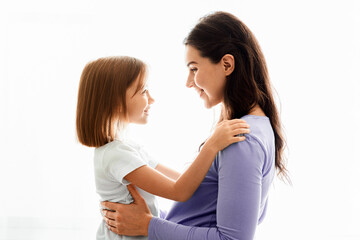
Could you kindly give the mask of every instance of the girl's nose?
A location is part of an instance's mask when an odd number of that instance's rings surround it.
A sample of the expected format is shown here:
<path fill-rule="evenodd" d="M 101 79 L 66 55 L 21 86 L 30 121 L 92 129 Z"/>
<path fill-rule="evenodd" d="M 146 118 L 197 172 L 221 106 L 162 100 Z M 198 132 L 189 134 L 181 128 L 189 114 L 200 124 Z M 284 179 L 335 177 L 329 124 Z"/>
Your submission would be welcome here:
<path fill-rule="evenodd" d="M 155 101 L 149 93 L 150 92 L 147 92 L 148 96 L 148 103 L 149 105 L 154 103 Z"/>

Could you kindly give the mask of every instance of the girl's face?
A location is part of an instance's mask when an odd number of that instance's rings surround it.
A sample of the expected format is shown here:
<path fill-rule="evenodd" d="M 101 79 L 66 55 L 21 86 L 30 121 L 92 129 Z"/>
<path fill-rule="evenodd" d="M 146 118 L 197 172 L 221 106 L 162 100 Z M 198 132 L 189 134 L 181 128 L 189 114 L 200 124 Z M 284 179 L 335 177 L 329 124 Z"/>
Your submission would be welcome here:
<path fill-rule="evenodd" d="M 222 61 L 216 64 L 212 63 L 210 59 L 202 57 L 197 49 L 187 44 L 186 49 L 186 56 L 185 58 L 187 66 L 189 70 L 188 78 L 186 84 L 186 86 L 190 88 L 193 87 L 204 101 L 205 107 L 210 108 L 218 104 L 223 101 L 225 85 L 226 81 L 226 71 L 224 71 L 224 66 Z"/>
<path fill-rule="evenodd" d="M 146 87 L 143 88 L 136 92 L 136 90 L 138 86 L 138 82 L 140 81 L 139 76 L 138 79 L 127 89 L 126 94 L 126 103 L 128 118 L 129 123 L 146 124 L 149 113 L 150 106 L 154 101 L 154 99 L 150 96 L 149 92 Z"/>

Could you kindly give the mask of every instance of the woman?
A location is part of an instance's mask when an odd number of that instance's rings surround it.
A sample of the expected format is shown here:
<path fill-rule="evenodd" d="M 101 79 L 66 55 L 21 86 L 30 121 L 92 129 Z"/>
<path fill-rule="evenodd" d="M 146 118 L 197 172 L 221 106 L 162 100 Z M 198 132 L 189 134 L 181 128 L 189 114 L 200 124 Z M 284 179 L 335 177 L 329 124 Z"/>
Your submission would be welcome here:
<path fill-rule="evenodd" d="M 153 217 L 133 187 L 128 187 L 135 200 L 134 204 L 126 206 L 120 204 L 102 203 L 106 207 L 114 211 L 104 211 L 104 216 L 108 225 L 113 232 L 126 235 L 148 235 L 150 239 L 178 240 L 189 239 L 253 239 L 257 225 L 264 219 L 267 207 L 268 192 L 276 171 L 281 178 L 287 177 L 283 154 L 283 150 L 285 143 L 281 130 L 280 118 L 273 99 L 266 63 L 258 43 L 251 31 L 237 18 L 231 14 L 223 12 L 216 12 L 201 19 L 185 39 L 186 53 L 186 62 L 190 72 L 185 86 L 195 89 L 203 100 L 206 107 L 210 108 L 221 103 L 222 109 L 219 122 L 228 119 L 242 118 L 251 126 L 251 131 L 244 142 L 233 144 L 218 153 L 207 175 L 193 196 L 186 202 L 176 202 L 164 219 Z"/>

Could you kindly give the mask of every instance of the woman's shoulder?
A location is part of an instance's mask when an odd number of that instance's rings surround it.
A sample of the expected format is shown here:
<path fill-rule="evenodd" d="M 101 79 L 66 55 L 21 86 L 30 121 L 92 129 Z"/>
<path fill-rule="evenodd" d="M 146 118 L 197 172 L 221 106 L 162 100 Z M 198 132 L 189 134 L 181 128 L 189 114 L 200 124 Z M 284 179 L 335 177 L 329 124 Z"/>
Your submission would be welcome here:
<path fill-rule="evenodd" d="M 241 142 L 234 143 L 230 145 L 218 153 L 214 165 L 217 170 L 218 174 L 220 174 L 226 178 L 232 178 L 239 174 L 247 177 L 244 178 L 248 178 L 251 176 L 261 176 L 264 168 L 267 164 L 267 158 L 263 147 L 260 141 L 255 137 L 248 133 L 245 140 Z"/>
<path fill-rule="evenodd" d="M 246 136 L 250 137 L 251 140 L 257 142 L 259 145 L 267 150 L 269 147 L 274 146 L 275 142 L 274 138 L 274 134 L 270 121 L 268 117 L 264 116 L 247 115 L 243 117 L 240 119 L 244 119 L 250 126 L 250 133 L 245 135 Z"/>
<path fill-rule="evenodd" d="M 274 147 L 274 137 L 270 122 L 268 118 L 266 117 L 250 115 L 247 115 L 242 118 L 250 125 L 251 132 L 249 134 L 245 134 L 245 140 L 241 142 L 234 143 L 229 146 L 218 153 L 219 165 L 222 161 L 224 165 L 232 163 L 236 164 L 252 164 L 260 166 L 264 165 L 266 161 L 271 161 L 271 157 Z"/>
<path fill-rule="evenodd" d="M 246 116 L 243 118 L 250 126 L 251 133 L 245 134 L 246 140 L 232 144 L 218 153 L 214 166 L 216 167 L 219 172 L 230 172 L 233 174 L 224 174 L 230 178 L 231 176 L 241 174 L 248 177 L 252 176 L 258 178 L 273 169 L 275 158 L 275 145 L 274 134 L 271 126 L 270 121 L 267 117 L 255 116 Z"/>
<path fill-rule="evenodd" d="M 243 141 L 234 143 L 230 145 L 218 153 L 221 155 L 228 157 L 237 157 L 235 158 L 242 157 L 251 157 L 255 154 L 253 153 L 256 152 L 261 155 L 265 155 L 265 150 L 263 142 L 259 138 L 259 137 L 251 133 L 247 134 L 245 134 L 245 138 L 247 138 Z"/>

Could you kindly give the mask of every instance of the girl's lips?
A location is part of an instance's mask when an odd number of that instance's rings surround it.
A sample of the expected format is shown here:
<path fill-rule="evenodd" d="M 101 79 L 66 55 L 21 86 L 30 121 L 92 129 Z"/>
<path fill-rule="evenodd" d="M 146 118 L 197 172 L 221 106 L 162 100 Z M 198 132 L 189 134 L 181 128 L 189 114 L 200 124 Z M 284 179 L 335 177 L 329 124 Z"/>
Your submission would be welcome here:
<path fill-rule="evenodd" d="M 147 116 L 149 114 L 149 110 L 151 108 L 149 108 L 145 110 L 144 111 L 144 112 Z"/>

